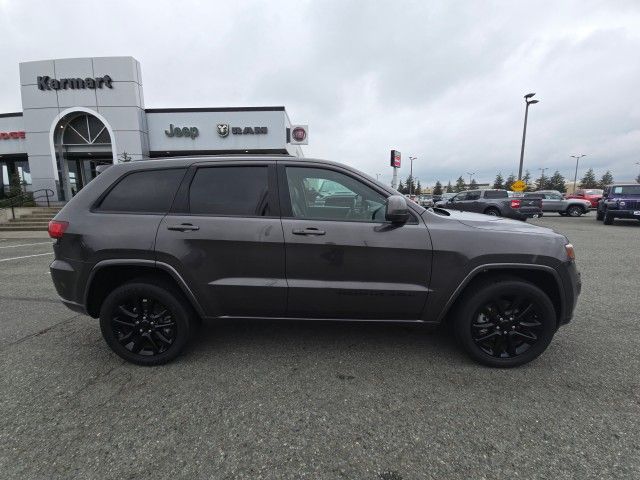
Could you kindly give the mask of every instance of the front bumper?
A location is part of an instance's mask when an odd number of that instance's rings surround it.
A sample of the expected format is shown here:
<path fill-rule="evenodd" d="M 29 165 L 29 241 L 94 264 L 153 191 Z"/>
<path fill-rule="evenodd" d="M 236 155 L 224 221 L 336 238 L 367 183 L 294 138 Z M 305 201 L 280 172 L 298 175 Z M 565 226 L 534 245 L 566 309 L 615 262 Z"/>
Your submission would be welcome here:
<path fill-rule="evenodd" d="M 640 209 L 634 209 L 636 210 L 628 209 L 630 210 L 624 209 L 610 209 L 605 210 L 607 214 L 615 218 L 627 218 L 636 219 L 640 220 Z"/>

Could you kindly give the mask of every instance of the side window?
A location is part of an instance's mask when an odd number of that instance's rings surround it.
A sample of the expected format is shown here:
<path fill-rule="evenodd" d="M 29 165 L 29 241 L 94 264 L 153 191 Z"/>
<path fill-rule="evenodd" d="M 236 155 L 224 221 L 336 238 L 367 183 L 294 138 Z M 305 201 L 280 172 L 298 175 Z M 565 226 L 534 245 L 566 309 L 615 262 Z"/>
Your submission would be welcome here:
<path fill-rule="evenodd" d="M 110 190 L 97 207 L 97 211 L 145 213 L 166 213 L 169 209 L 186 169 L 148 170 L 138 171 L 125 176 Z"/>
<path fill-rule="evenodd" d="M 270 212 L 268 188 L 268 166 L 252 166 L 222 167 L 206 167 L 198 168 L 191 183 L 189 191 L 189 206 L 191 214 L 237 216 L 269 216 Z"/>
<path fill-rule="evenodd" d="M 347 175 L 332 170 L 316 168 L 298 167 L 286 167 L 287 182 L 293 217 L 304 219 L 335 220 L 371 222 L 384 222 L 386 198 L 382 195 L 361 182 Z"/>
<path fill-rule="evenodd" d="M 488 190 L 484 192 L 484 198 L 488 199 L 492 199 L 507 198 L 509 196 L 507 191 L 499 190 Z"/>
<path fill-rule="evenodd" d="M 479 191 L 469 191 L 467 195 L 466 200 L 479 200 L 480 198 L 481 192 Z"/>
<path fill-rule="evenodd" d="M 455 202 L 467 200 L 468 194 L 467 192 L 463 192 L 461 193 L 460 193 L 451 199 Z"/>

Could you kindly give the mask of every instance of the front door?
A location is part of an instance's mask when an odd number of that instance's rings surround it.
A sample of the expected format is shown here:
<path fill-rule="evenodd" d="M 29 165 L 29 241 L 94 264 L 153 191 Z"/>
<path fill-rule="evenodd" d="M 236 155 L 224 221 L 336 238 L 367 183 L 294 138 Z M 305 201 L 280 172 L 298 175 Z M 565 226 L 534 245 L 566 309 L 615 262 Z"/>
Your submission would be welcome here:
<path fill-rule="evenodd" d="M 278 174 L 282 220 L 286 250 L 286 275 L 289 288 L 287 313 L 289 317 L 368 319 L 419 319 L 423 312 L 429 286 L 432 252 L 430 238 L 423 220 L 415 214 L 410 222 L 401 226 L 393 225 L 384 221 L 386 194 L 366 180 L 338 167 L 314 166 L 302 166 L 298 163 L 279 162 Z"/>
<path fill-rule="evenodd" d="M 242 317 L 265 316 L 281 317 L 285 314 L 286 300 L 286 284 L 284 266 L 284 240 L 277 202 L 275 166 L 265 162 L 251 163 L 247 162 L 242 165 L 218 163 L 201 165 L 191 169 L 181 186 L 171 213 L 162 220 L 158 232 L 156 247 L 157 261 L 169 264 L 179 272 L 195 292 L 208 317 L 238 316 Z"/>

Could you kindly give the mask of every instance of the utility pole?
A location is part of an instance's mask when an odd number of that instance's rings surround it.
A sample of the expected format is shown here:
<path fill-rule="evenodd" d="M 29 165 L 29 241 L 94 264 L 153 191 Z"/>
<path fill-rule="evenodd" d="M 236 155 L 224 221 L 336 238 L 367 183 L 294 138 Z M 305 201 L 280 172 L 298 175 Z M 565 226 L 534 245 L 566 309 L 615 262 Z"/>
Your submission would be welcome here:
<path fill-rule="evenodd" d="M 409 157 L 410 161 L 410 178 L 409 193 L 410 197 L 413 193 L 413 183 L 414 183 L 413 179 L 412 170 L 413 160 L 417 159 L 417 157 L 410 157 L 412 156 Z"/>
<path fill-rule="evenodd" d="M 577 155 L 572 155 L 570 156 L 576 159 L 576 165 L 574 179 L 574 183 L 573 192 L 574 194 L 577 189 L 577 178 L 578 166 L 580 158 L 581 158 L 587 155 L 585 154 L 581 154 Z"/>
<path fill-rule="evenodd" d="M 530 100 L 536 93 L 529 93 L 524 96 L 526 105 L 525 110 L 524 124 L 523 131 L 521 150 L 520 160 L 519 167 L 518 180 L 522 180 L 522 175 L 524 154 L 526 135 L 528 112 L 529 106 L 539 102 L 539 100 Z"/>

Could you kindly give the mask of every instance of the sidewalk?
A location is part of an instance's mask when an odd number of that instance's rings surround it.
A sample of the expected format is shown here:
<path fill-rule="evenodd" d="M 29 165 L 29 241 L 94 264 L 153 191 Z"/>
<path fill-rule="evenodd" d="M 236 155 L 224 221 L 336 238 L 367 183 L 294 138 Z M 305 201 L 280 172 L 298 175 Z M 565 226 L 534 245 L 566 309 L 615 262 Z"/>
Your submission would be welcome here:
<path fill-rule="evenodd" d="M 16 239 L 39 238 L 49 238 L 48 231 L 18 231 L 12 232 L 4 231 L 0 233 L 0 241 L 4 239 Z"/>

